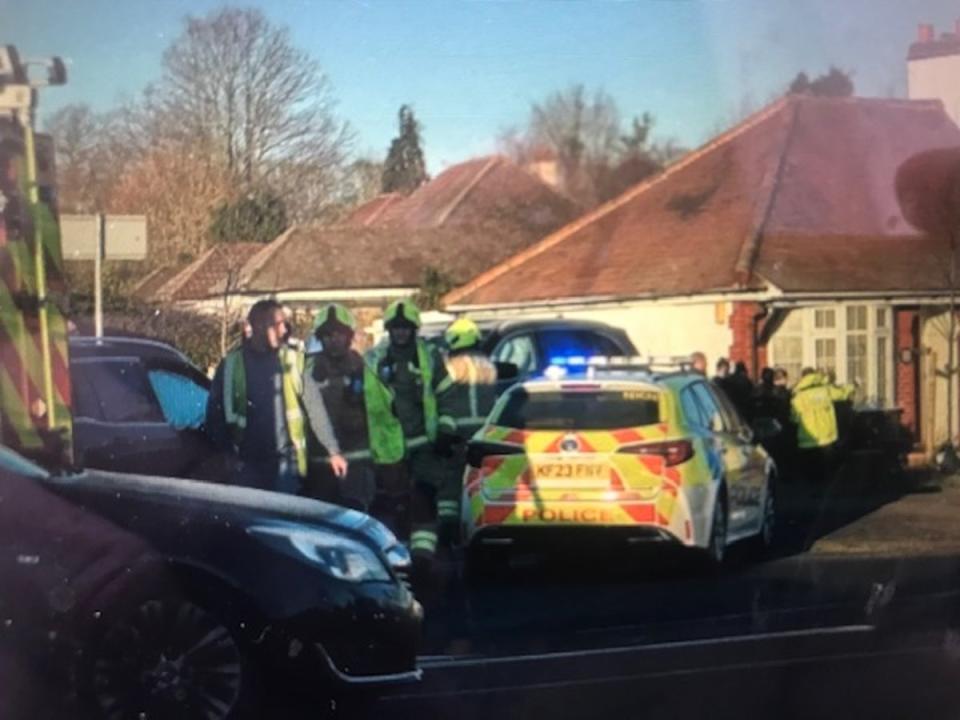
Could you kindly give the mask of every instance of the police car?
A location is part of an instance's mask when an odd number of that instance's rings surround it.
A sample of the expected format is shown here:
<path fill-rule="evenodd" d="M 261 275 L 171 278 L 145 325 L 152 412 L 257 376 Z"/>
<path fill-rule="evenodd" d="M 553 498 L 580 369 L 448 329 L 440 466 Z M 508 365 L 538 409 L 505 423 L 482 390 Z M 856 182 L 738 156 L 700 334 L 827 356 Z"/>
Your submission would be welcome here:
<path fill-rule="evenodd" d="M 582 538 L 600 534 L 630 543 L 663 542 L 697 549 L 714 564 L 722 563 L 729 544 L 751 537 L 763 547 L 771 544 L 776 516 L 774 486 L 776 467 L 725 395 L 683 361 L 658 362 L 633 358 L 574 358 L 552 366 L 543 377 L 514 385 L 498 402 L 486 423 L 470 440 L 461 507 L 462 531 L 469 564 L 483 565 L 502 548 L 539 540 Z"/>

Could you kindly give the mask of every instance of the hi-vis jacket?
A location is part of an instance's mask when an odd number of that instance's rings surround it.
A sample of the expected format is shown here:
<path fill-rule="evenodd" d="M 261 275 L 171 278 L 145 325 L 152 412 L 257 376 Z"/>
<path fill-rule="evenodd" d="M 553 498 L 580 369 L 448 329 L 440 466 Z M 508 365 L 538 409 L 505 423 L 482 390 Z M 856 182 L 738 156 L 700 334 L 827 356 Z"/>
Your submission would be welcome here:
<path fill-rule="evenodd" d="M 307 476 L 308 460 L 307 455 L 305 418 L 301 406 L 304 360 L 301 352 L 285 346 L 279 352 L 282 374 L 282 387 L 286 424 L 292 445 L 295 451 L 298 474 L 303 477 Z M 247 423 L 247 387 L 242 345 L 228 353 L 224 360 L 223 391 L 224 416 L 235 445 L 240 446 Z"/>
<path fill-rule="evenodd" d="M 421 378 L 425 436 L 405 439 L 402 425 L 394 410 L 394 391 L 381 377 L 381 368 L 387 359 L 389 351 L 389 341 L 385 341 L 368 351 L 365 357 L 364 389 L 371 457 L 376 464 L 391 464 L 403 460 L 408 450 L 436 440 L 440 420 L 438 412 L 435 385 L 434 353 L 424 340 L 416 339 L 417 370 Z"/>
<path fill-rule="evenodd" d="M 794 389 L 791 404 L 791 419 L 797 426 L 798 448 L 805 449 L 829 446 L 838 440 L 838 429 L 834 404 L 834 391 L 828 379 L 820 373 L 812 373 L 801 378 Z"/>

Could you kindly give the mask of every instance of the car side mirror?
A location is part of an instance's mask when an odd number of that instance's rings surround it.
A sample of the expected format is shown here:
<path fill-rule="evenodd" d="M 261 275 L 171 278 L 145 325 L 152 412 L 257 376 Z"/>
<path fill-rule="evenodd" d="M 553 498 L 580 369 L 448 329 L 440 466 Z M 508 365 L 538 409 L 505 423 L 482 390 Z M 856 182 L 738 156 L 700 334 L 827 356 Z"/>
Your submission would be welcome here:
<path fill-rule="evenodd" d="M 752 430 L 754 437 L 758 440 L 764 440 L 769 439 L 778 435 L 782 432 L 783 428 L 780 422 L 776 418 L 762 417 L 754 420 L 752 424 Z"/>

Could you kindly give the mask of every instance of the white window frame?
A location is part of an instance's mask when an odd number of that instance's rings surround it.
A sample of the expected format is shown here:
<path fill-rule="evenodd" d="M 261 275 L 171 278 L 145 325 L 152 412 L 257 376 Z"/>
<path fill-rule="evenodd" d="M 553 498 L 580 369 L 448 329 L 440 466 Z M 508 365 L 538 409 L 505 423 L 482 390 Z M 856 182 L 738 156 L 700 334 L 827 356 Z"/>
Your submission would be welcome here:
<path fill-rule="evenodd" d="M 878 406 L 878 383 L 877 338 L 886 337 L 885 406 L 895 406 L 894 379 L 895 359 L 894 355 L 893 308 L 888 303 L 848 302 L 844 303 L 826 303 L 788 310 L 791 315 L 797 314 L 800 318 L 799 328 L 789 332 L 780 327 L 767 344 L 769 364 L 774 366 L 778 365 L 773 337 L 784 336 L 801 337 L 803 367 L 816 367 L 816 340 L 821 339 L 834 339 L 836 351 L 836 372 L 838 383 L 852 382 L 848 377 L 847 348 L 847 308 L 851 306 L 867 307 L 867 374 L 865 387 L 860 388 L 856 400 L 860 403 Z M 815 328 L 815 311 L 825 309 L 834 311 L 835 328 Z M 877 310 L 884 310 L 886 317 L 885 328 L 878 327 L 877 320 Z M 790 378 L 790 382 L 795 382 L 800 378 Z M 863 334 L 859 329 L 853 333 Z"/>

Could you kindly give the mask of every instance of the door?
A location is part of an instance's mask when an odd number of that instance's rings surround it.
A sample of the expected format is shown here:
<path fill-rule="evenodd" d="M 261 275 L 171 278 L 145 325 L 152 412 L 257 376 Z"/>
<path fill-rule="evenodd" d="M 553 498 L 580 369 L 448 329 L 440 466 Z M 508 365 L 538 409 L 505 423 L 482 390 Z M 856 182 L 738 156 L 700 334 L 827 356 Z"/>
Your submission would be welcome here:
<path fill-rule="evenodd" d="M 751 499 L 751 483 L 749 469 L 751 454 L 728 413 L 724 409 L 718 393 L 706 383 L 700 382 L 692 386 L 692 392 L 705 416 L 705 421 L 712 434 L 714 443 L 720 454 L 726 482 L 728 507 L 728 530 L 731 535 L 737 535 L 749 528 L 754 519 L 754 512 Z"/>
<path fill-rule="evenodd" d="M 113 471 L 175 476 L 180 475 L 183 464 L 182 444 L 178 433 L 165 419 L 160 405 L 152 389 L 145 369 L 137 358 L 76 358 L 72 364 L 74 387 L 77 461 L 83 466 Z"/>
<path fill-rule="evenodd" d="M 737 444 L 744 459 L 740 487 L 743 494 L 742 501 L 747 514 L 746 525 L 751 531 L 758 530 L 763 520 L 763 502 L 767 488 L 767 456 L 755 440 L 753 432 L 732 403 L 723 392 L 715 388 L 709 388 L 716 398 L 727 425 L 731 430 L 731 441 Z"/>

